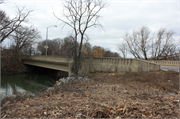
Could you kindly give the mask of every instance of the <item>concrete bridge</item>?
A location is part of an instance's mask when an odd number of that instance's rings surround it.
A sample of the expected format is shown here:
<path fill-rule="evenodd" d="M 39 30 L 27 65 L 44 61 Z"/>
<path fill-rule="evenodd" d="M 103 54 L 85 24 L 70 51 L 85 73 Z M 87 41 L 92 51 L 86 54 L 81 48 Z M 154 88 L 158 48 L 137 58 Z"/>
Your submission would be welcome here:
<path fill-rule="evenodd" d="M 58 56 L 21 56 L 21 61 L 25 64 L 36 66 L 46 68 L 57 70 L 68 72 L 70 73 L 68 74 L 71 74 L 70 67 L 70 63 L 71 65 L 73 61 L 72 58 L 58 57 L 60 56 L 56 57 Z"/>
<path fill-rule="evenodd" d="M 103 57 L 84 57 L 82 60 L 82 65 L 80 71 L 79 69 L 79 73 L 85 73 L 98 71 L 99 72 L 112 72 L 116 73 L 123 72 L 139 72 L 152 71 L 156 71 L 160 69 L 160 65 L 155 63 L 149 62 L 148 61 L 131 58 L 121 58 L 113 57 L 109 58 Z M 70 76 L 72 74 L 71 69 L 72 63 L 73 65 L 73 60 L 72 58 L 68 58 L 57 56 L 21 56 L 21 61 L 25 64 L 41 67 L 58 70 L 68 72 Z"/>

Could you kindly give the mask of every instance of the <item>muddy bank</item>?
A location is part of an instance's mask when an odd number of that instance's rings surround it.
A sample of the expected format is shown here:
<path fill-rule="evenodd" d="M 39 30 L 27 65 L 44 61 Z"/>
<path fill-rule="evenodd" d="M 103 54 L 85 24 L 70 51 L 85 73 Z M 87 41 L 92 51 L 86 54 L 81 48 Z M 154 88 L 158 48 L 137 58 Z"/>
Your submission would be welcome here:
<path fill-rule="evenodd" d="M 179 107 L 178 103 L 172 101 L 179 99 L 179 86 L 178 73 L 171 71 L 160 71 L 158 72 L 134 73 L 112 74 L 95 73 L 88 76 L 92 79 L 87 81 L 79 82 L 74 81 L 69 83 L 63 83 L 56 85 L 48 91 L 42 93 L 37 96 L 30 98 L 30 97 L 10 104 L 9 102 L 5 103 L 1 108 L 1 117 L 8 118 L 73 118 L 179 118 Z"/>

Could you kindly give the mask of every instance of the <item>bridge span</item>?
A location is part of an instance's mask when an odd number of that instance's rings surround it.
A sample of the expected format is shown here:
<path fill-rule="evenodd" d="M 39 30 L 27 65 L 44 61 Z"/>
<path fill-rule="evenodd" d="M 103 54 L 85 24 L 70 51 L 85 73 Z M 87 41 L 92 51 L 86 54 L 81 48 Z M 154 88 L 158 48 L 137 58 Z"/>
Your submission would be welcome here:
<path fill-rule="evenodd" d="M 69 65 L 73 62 L 72 58 L 59 57 L 55 56 L 22 56 L 21 59 L 21 61 L 25 64 L 36 66 L 46 68 L 57 70 L 68 72 L 70 73 L 70 67 Z"/>
<path fill-rule="evenodd" d="M 112 72 L 116 73 L 125 72 L 139 72 L 152 71 L 156 71 L 160 69 L 160 65 L 155 63 L 149 62 L 148 61 L 131 58 L 127 58 L 107 57 L 83 57 L 82 61 L 82 65 L 79 71 L 79 73 L 85 73 L 98 71 L 99 72 Z M 73 58 L 62 57 L 58 56 L 21 56 L 21 61 L 25 64 L 41 67 L 58 70 L 68 72 L 70 76 L 71 75 L 72 75 L 71 69 L 73 62 Z"/>

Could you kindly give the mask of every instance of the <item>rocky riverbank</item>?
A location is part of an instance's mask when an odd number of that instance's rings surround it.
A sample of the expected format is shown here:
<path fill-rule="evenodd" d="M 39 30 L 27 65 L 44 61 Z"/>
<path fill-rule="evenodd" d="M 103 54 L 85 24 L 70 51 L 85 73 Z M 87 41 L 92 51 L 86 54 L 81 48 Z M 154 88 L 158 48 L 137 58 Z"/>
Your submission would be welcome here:
<path fill-rule="evenodd" d="M 78 81 L 74 80 L 68 81 L 70 82 L 57 81 L 55 85 L 47 91 L 40 94 L 34 97 L 25 98 L 20 101 L 16 101 L 13 103 L 5 102 L 1 108 L 1 118 L 179 118 L 179 106 L 177 102 L 176 102 L 179 98 L 179 87 L 178 72 L 168 71 L 161 71 L 157 72 L 135 73 L 112 74 L 102 73 L 98 73 L 90 74 L 89 77 L 91 80 Z"/>

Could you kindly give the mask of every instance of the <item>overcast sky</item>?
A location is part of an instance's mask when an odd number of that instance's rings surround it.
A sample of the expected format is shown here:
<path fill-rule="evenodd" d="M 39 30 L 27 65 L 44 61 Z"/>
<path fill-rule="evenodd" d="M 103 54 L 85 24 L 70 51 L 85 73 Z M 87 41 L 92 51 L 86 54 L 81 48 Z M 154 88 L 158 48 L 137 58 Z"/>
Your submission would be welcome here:
<path fill-rule="evenodd" d="M 130 33 L 134 30 L 139 30 L 143 25 L 149 27 L 152 32 L 157 32 L 161 28 L 165 28 L 168 30 L 174 30 L 175 33 L 174 38 L 177 44 L 180 44 L 179 35 L 180 37 L 179 28 L 179 4 L 180 4 L 179 0 L 130 0 L 109 0 L 109 6 L 103 9 L 100 13 L 101 17 L 100 22 L 103 26 L 104 30 L 97 28 L 92 28 L 87 30 L 87 33 L 90 38 L 89 42 L 93 45 L 103 46 L 101 47 L 108 48 L 117 53 L 117 44 L 123 42 L 122 38 L 124 37 L 126 32 Z M 59 38 L 63 38 L 69 35 L 70 28 L 66 27 L 62 29 L 63 23 L 57 20 L 53 15 L 53 10 L 56 12 L 61 12 L 62 8 L 61 1 L 59 0 L 5 0 L 5 3 L 0 5 L 1 9 L 6 11 L 6 12 L 10 17 L 14 17 L 16 9 L 15 5 L 21 8 L 21 7 L 26 6 L 27 9 L 32 9 L 34 10 L 28 18 L 30 23 L 41 32 L 42 39 L 46 39 L 46 28 L 52 25 L 56 25 L 59 27 L 53 27 L 49 28 L 48 37 L 50 39 Z"/>

